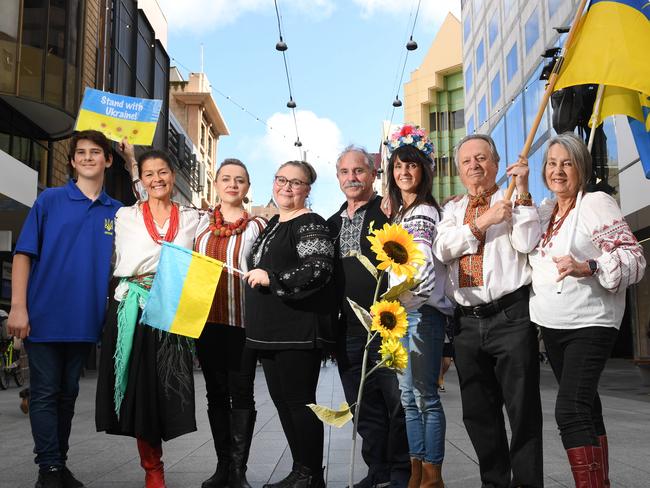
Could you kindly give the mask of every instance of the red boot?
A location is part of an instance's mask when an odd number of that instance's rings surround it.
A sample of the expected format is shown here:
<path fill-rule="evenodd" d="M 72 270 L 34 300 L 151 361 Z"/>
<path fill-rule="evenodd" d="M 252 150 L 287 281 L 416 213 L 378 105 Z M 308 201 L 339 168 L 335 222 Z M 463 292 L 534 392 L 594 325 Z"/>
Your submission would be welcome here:
<path fill-rule="evenodd" d="M 598 436 L 599 443 L 602 450 L 602 458 L 603 480 L 603 484 L 604 488 L 610 488 L 611 486 L 609 478 L 609 457 L 608 442 L 607 435 Z"/>
<path fill-rule="evenodd" d="M 145 488 L 165 488 L 164 471 L 163 463 L 161 459 L 162 455 L 162 449 L 161 445 L 154 446 L 142 439 L 138 438 L 137 441 L 138 450 L 140 455 L 141 465 L 145 471 Z"/>
<path fill-rule="evenodd" d="M 575 483 L 575 488 L 604 488 L 603 476 L 603 472 L 602 468 L 603 464 L 602 451 L 600 447 L 588 445 L 569 449 L 566 451 L 570 464 Z"/>

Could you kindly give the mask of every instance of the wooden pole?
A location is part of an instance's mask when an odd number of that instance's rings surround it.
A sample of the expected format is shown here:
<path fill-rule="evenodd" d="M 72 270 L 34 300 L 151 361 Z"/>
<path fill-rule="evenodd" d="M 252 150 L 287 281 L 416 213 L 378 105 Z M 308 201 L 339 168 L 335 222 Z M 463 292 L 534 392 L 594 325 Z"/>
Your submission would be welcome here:
<path fill-rule="evenodd" d="M 574 19 L 561 53 L 556 61 L 552 72 L 549 78 L 545 91 L 536 116 L 519 157 L 521 159 L 526 159 L 529 153 L 537 131 L 550 97 L 553 91 L 566 54 L 573 42 L 583 11 L 588 0 L 581 0 L 576 12 Z M 505 200 L 510 200 L 515 189 L 516 185 L 516 178 L 512 178 L 505 195 Z"/>

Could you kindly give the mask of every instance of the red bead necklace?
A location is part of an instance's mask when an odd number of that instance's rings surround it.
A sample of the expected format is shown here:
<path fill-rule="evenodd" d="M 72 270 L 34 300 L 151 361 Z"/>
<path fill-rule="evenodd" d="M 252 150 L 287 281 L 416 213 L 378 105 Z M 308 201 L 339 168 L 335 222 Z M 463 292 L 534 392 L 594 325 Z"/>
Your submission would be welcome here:
<path fill-rule="evenodd" d="M 550 242 L 554 236 L 556 236 L 571 210 L 575 207 L 575 199 L 564 213 L 557 221 L 555 220 L 559 211 L 559 205 L 556 203 L 550 218 L 546 233 L 542 234 L 542 238 L 541 247 L 543 248 L 547 246 L 552 248 L 552 242 Z"/>
<path fill-rule="evenodd" d="M 210 222 L 209 229 L 215 237 L 229 237 L 233 235 L 241 234 L 245 229 L 249 220 L 249 215 L 245 210 L 243 216 L 233 223 L 225 223 L 224 220 L 223 215 L 220 210 L 220 205 L 217 205 L 212 213 L 210 213 Z"/>
<path fill-rule="evenodd" d="M 157 230 L 151 210 L 148 201 L 145 201 L 142 205 L 143 218 L 147 231 L 154 241 L 160 244 L 161 241 L 172 242 L 175 238 L 178 232 L 179 224 L 179 211 L 177 205 L 173 204 L 173 202 L 169 219 L 169 226 L 165 235 L 162 239 Z"/>

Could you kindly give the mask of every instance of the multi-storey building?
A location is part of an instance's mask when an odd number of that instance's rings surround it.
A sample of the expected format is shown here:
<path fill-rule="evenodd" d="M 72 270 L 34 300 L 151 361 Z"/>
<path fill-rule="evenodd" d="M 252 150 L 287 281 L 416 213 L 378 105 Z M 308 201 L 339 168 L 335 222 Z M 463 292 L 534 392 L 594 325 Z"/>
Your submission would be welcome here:
<path fill-rule="evenodd" d="M 505 166 L 516 162 L 540 105 L 545 87 L 545 81 L 539 81 L 542 70 L 549 60 L 541 57 L 547 49 L 562 46 L 566 36 L 554 28 L 570 26 L 579 2 L 575 0 L 462 0 L 463 61 L 465 92 L 465 122 L 468 133 L 489 133 L 494 139 L 501 157 L 498 179 L 500 184 L 505 184 Z M 627 121 L 624 117 L 617 116 L 606 119 L 603 126 L 607 141 L 607 160 L 603 169 L 608 184 L 612 186 L 626 218 L 645 248 L 646 256 L 650 256 L 650 243 L 643 240 L 650 238 L 650 202 L 649 181 L 644 178 Z M 628 290 L 628 306 L 614 354 L 650 361 L 650 279 L 647 275 L 642 282 Z M 530 168 L 530 188 L 536 202 L 550 195 L 543 183 L 541 171 L 543 153 L 546 141 L 555 133 L 552 126 L 552 112 L 549 105 L 544 113 L 528 157 Z"/>
<path fill-rule="evenodd" d="M 197 149 L 196 157 L 201 169 L 202 175 L 198 178 L 204 182 L 201 191 L 195 194 L 192 203 L 199 208 L 206 208 L 215 204 L 217 200 L 214 184 L 217 165 L 216 158 L 218 141 L 220 136 L 229 135 L 229 130 L 212 96 L 210 83 L 205 73 L 189 73 L 189 80 L 184 80 L 181 74 L 177 69 L 173 69 L 169 88 L 170 108 L 175 117 L 179 122 Z"/>
<path fill-rule="evenodd" d="M 453 14 L 449 13 L 440 28 L 420 66 L 411 73 L 410 80 L 404 85 L 404 123 L 413 123 L 426 129 L 435 147 L 433 158 L 435 163 L 433 193 L 434 197 L 441 203 L 448 196 L 464 192 L 453 159 L 453 148 L 465 136 L 462 56 L 461 23 Z"/>

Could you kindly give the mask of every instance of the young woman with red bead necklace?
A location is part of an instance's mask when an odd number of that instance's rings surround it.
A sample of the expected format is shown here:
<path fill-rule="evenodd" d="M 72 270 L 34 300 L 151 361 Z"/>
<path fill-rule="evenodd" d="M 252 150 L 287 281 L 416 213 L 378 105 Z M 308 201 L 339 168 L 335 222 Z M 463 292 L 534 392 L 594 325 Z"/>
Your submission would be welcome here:
<path fill-rule="evenodd" d="M 201 336 L 195 341 L 197 354 L 206 383 L 208 407 L 208 416 L 218 460 L 215 473 L 202 484 L 202 488 L 250 488 L 245 476 L 246 468 L 256 415 L 253 392 L 256 361 L 256 354 L 245 346 L 243 280 L 233 269 L 247 271 L 247 260 L 254 242 L 266 224 L 266 220 L 260 217 L 251 217 L 245 210 L 243 205 L 250 187 L 250 177 L 245 165 L 239 159 L 225 159 L 217 171 L 215 185 L 220 202 L 215 208 L 204 212 L 195 230 L 193 247 L 195 251 L 219 260 L 227 264 L 221 275 L 206 325 Z M 150 190 L 145 183 L 135 159 L 133 146 L 124 140 L 121 147 L 126 166 L 134 181 L 134 192 L 139 200 L 145 201 Z"/>
<path fill-rule="evenodd" d="M 245 346 L 246 339 L 244 325 L 244 284 L 240 275 L 232 273 L 229 269 L 247 270 L 247 260 L 254 242 L 267 223 L 263 218 L 250 216 L 244 209 L 243 204 L 250 186 L 250 177 L 244 164 L 236 159 L 225 159 L 217 171 L 215 184 L 220 203 L 203 218 L 197 233 L 194 250 L 228 264 L 220 278 L 206 326 L 196 344 L 197 354 L 206 383 L 208 407 L 208 416 L 218 461 L 215 473 L 202 484 L 202 488 L 250 488 L 245 476 L 247 462 L 256 415 L 253 392 L 253 388 L 257 358 L 255 351 Z"/>
<path fill-rule="evenodd" d="M 148 198 L 129 207 L 122 207 L 115 216 L 115 265 L 113 275 L 119 283 L 110 302 L 103 334 L 96 400 L 96 429 L 112 434 L 136 437 L 142 466 L 145 470 L 146 488 L 165 488 L 162 454 L 162 442 L 196 430 L 194 396 L 192 344 L 190 339 L 138 324 L 141 314 L 141 307 L 145 301 L 158 266 L 162 240 L 187 248 L 192 248 L 200 219 L 199 210 L 179 205 L 171 200 L 176 177 L 167 153 L 155 150 L 146 152 L 137 159 L 137 171 L 142 189 L 146 190 Z M 105 232 L 114 231 L 106 227 Z"/>

